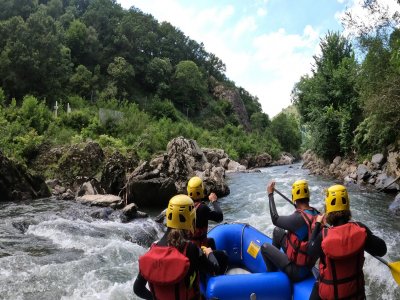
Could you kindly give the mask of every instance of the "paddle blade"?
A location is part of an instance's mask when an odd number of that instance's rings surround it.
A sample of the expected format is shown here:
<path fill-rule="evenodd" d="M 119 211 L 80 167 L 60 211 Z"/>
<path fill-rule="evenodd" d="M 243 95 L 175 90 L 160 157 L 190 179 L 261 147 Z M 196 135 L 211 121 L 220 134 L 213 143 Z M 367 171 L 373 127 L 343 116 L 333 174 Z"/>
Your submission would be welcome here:
<path fill-rule="evenodd" d="M 399 286 L 400 284 L 400 261 L 396 261 L 398 262 L 394 262 L 388 263 L 388 265 L 391 271 L 392 275 L 394 279 L 397 283 Z"/>

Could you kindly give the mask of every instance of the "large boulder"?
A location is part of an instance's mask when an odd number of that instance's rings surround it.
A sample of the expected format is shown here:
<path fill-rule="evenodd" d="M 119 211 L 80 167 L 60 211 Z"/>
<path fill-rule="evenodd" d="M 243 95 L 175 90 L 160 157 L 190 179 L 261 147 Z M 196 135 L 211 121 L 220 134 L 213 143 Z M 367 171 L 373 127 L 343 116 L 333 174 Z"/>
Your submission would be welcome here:
<path fill-rule="evenodd" d="M 93 142 L 89 142 L 85 144 L 77 144 L 70 147 L 60 160 L 58 171 L 59 176 L 60 174 L 60 179 L 68 183 L 73 182 L 76 178 L 78 176 L 95 177 L 101 169 L 105 157 L 102 149 L 98 143 Z"/>
<path fill-rule="evenodd" d="M 128 203 L 134 202 L 141 207 L 166 207 L 169 200 L 172 196 L 178 193 L 186 193 L 186 185 L 191 176 L 198 176 L 202 178 L 204 182 L 206 190 L 215 192 L 217 195 L 222 196 L 229 194 L 229 189 L 224 181 L 225 173 L 225 169 L 221 167 L 216 167 L 209 163 L 206 156 L 195 140 L 190 140 L 179 137 L 170 141 L 167 146 L 167 152 L 154 158 L 152 161 L 143 163 L 132 172 L 128 179 L 126 187 L 126 195 Z"/>
<path fill-rule="evenodd" d="M 248 163 L 247 167 L 250 168 L 260 168 L 269 166 L 272 162 L 272 158 L 270 154 L 266 153 L 263 153 L 253 157 L 250 157 L 247 159 Z"/>
<path fill-rule="evenodd" d="M 126 171 L 127 167 L 126 165 L 127 159 L 118 151 L 114 153 L 107 159 L 103 169 L 101 178 L 100 182 L 106 193 L 111 194 L 117 195 L 123 188 L 125 184 L 126 180 Z"/>
<path fill-rule="evenodd" d="M 13 162 L 3 155 L 3 154 L 0 150 L 0 201 L 23 200 L 28 200 L 37 198 L 48 197 L 50 196 L 50 192 L 43 178 L 38 176 L 34 176 L 29 173 L 20 165 Z"/>

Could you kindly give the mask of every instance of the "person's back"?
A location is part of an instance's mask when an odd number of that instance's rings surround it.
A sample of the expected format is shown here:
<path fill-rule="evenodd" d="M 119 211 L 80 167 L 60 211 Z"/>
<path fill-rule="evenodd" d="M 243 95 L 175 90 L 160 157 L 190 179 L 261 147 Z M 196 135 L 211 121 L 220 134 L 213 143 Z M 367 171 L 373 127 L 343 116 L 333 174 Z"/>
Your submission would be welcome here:
<path fill-rule="evenodd" d="M 381 256 L 385 255 L 386 251 L 386 245 L 383 240 L 373 235 L 371 231 L 363 223 L 351 221 L 350 203 L 347 190 L 343 185 L 334 185 L 329 188 L 325 199 L 326 217 L 326 221 L 329 225 L 321 230 L 318 229 L 322 226 L 323 216 L 317 216 L 316 225 L 310 241 L 308 252 L 309 255 L 320 259 L 319 270 L 319 277 L 311 295 L 310 299 L 365 299 L 364 278 L 363 272 L 364 256 L 364 250 L 372 255 Z"/>
<path fill-rule="evenodd" d="M 310 195 L 308 187 L 308 183 L 304 180 L 297 180 L 292 187 L 292 199 L 293 203 L 296 207 L 296 211 L 292 214 L 287 216 L 279 216 L 276 209 L 273 194 L 275 187 L 275 182 L 271 182 L 268 186 L 267 189 L 271 219 L 275 227 L 273 233 L 273 245 L 266 243 L 262 246 L 262 251 L 263 257 L 267 265 L 268 271 L 273 271 L 278 268 L 285 272 L 292 281 L 298 281 L 303 279 L 310 274 L 312 268 L 317 260 L 310 258 L 307 253 L 308 241 L 315 223 L 315 219 L 319 212 L 315 209 L 309 206 L 309 199 Z M 285 253 L 278 251 L 281 247 Z"/>
<path fill-rule="evenodd" d="M 200 271 L 210 274 L 215 274 L 219 269 L 219 265 L 210 248 L 201 249 L 191 242 L 187 240 L 188 232 L 193 230 L 193 224 L 195 216 L 194 203 L 187 195 L 177 195 L 170 200 L 166 213 L 167 223 L 167 231 L 159 242 L 153 244 L 148 252 L 139 258 L 139 273 L 134 284 L 134 290 L 135 294 L 142 298 L 147 299 L 169 300 L 170 299 L 200 299 L 199 274 Z M 145 287 L 148 281 L 151 292 Z"/>
<path fill-rule="evenodd" d="M 213 210 L 204 202 L 207 200 L 204 194 L 204 187 L 201 178 L 195 176 L 190 179 L 187 186 L 188 195 L 194 202 L 196 214 L 195 230 L 191 240 L 199 246 L 207 246 L 211 247 L 215 250 L 215 243 L 211 240 L 207 238 L 207 236 L 209 221 L 213 221 L 219 223 L 223 221 L 223 213 L 217 201 L 217 197 L 215 193 L 211 193 L 208 197 L 208 199 L 211 203 L 213 207 Z"/>

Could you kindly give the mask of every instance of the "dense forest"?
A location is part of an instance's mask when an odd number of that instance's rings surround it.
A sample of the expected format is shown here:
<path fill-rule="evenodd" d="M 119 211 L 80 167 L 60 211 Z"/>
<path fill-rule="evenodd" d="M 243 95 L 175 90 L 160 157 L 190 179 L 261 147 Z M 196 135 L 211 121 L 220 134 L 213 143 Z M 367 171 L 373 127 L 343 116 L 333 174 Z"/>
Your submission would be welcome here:
<path fill-rule="evenodd" d="M 126 10 L 113 0 L 23 0 L 17 1 L 1 0 L 0 6 L 0 143 L 2 151 L 9 157 L 27 164 L 42 144 L 57 145 L 92 140 L 99 142 L 102 146 L 115 148 L 122 152 L 133 151 L 142 159 L 146 159 L 158 151 L 164 151 L 169 140 L 179 135 L 197 140 L 201 146 L 224 148 L 234 160 L 266 151 L 276 158 L 281 151 L 299 153 L 301 139 L 299 123 L 292 116 L 282 116 L 271 121 L 262 110 L 258 99 L 226 77 L 224 63 L 213 54 L 206 51 L 204 47 L 167 22 L 160 23 L 151 16 L 135 8 Z M 236 112 L 231 101 L 215 95 L 215 89 L 233 90 L 244 107 L 244 115 Z"/>
<path fill-rule="evenodd" d="M 169 140 L 179 135 L 197 140 L 201 146 L 223 148 L 234 160 L 266 152 L 277 158 L 282 150 L 297 155 L 306 148 L 311 148 L 324 159 L 331 159 L 336 155 L 365 156 L 385 149 L 399 139 L 400 117 L 400 33 L 396 16 L 388 16 L 370 0 L 366 2 L 371 13 L 379 15 L 383 22 L 371 31 L 348 18 L 347 26 L 358 26 L 366 32 L 353 37 L 345 37 L 337 32 L 330 32 L 320 41 L 321 53 L 315 56 L 311 75 L 302 76 L 292 91 L 294 108 L 284 111 L 272 119 L 262 110 L 258 99 L 226 77 L 224 62 L 168 22 L 159 22 L 153 17 L 133 7 L 126 11 L 114 0 L 0 0 L 0 139 L 1 151 L 11 158 L 27 165 L 42 145 L 59 145 L 94 140 L 104 147 L 111 147 L 122 152 L 133 151 L 140 159 L 147 159 L 156 152 L 164 150 Z M 222 89 L 234 91 L 245 109 L 244 114 L 237 111 L 232 102 L 216 94 Z"/>

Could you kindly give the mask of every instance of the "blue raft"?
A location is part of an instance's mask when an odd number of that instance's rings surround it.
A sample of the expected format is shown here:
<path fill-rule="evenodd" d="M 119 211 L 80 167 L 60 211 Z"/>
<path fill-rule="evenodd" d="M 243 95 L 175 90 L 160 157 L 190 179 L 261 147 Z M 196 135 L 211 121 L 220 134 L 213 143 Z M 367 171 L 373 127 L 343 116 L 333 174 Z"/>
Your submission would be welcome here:
<path fill-rule="evenodd" d="M 229 266 L 247 270 L 246 274 L 225 275 L 207 277 L 201 284 L 202 292 L 206 299 L 235 300 L 253 299 L 284 300 L 304 300 L 309 298 L 315 279 L 311 276 L 303 281 L 296 283 L 291 283 L 286 274 L 282 272 L 268 272 L 261 254 L 261 245 L 266 242 L 271 243 L 272 241 L 270 238 L 250 225 L 237 223 L 231 224 L 222 224 L 215 227 L 209 231 L 208 236 L 214 238 L 218 250 L 225 250 L 229 257 Z"/>

